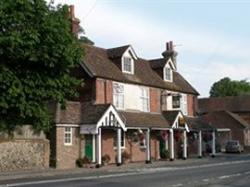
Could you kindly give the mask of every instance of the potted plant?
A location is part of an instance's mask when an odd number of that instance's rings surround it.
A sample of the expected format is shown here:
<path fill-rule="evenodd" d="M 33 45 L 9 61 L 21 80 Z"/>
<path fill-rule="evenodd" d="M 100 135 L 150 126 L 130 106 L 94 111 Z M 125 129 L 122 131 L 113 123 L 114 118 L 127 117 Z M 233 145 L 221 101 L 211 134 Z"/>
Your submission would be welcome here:
<path fill-rule="evenodd" d="M 79 157 L 76 161 L 76 165 L 79 167 L 84 167 L 88 168 L 90 166 L 91 162 L 88 157 L 84 156 L 86 157 L 80 158 Z"/>
<path fill-rule="evenodd" d="M 122 162 L 126 164 L 127 163 L 128 163 L 131 158 L 131 155 L 126 151 L 125 150 L 122 154 Z"/>
<path fill-rule="evenodd" d="M 104 165 L 108 165 L 111 159 L 109 155 L 108 154 L 104 154 L 106 155 L 102 156 L 102 164 Z"/>

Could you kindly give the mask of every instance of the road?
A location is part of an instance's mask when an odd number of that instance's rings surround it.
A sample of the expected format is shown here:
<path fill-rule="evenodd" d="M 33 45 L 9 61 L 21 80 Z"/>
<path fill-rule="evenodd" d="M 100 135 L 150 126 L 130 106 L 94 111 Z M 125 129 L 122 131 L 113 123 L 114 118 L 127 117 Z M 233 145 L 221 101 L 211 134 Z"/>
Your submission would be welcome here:
<path fill-rule="evenodd" d="M 16 183 L 8 186 L 46 187 L 50 186 L 55 187 L 100 187 L 141 187 L 139 186 L 148 187 L 167 187 L 165 186 L 174 187 L 212 187 L 250 187 L 250 155 L 228 155 L 219 160 L 213 162 L 196 165 L 191 164 L 183 166 L 173 167 L 145 168 L 120 172 L 109 174 L 110 173 L 96 176 L 95 175 L 86 177 L 72 177 L 56 179 L 47 179 L 35 181 L 24 181 L 20 183 Z"/>

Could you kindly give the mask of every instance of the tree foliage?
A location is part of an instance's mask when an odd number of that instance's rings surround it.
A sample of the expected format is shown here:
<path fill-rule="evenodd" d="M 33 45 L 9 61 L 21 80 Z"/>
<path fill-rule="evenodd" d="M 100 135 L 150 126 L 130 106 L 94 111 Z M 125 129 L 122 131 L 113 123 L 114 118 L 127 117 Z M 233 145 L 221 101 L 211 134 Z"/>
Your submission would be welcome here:
<path fill-rule="evenodd" d="M 239 81 L 235 80 L 231 80 L 230 78 L 226 77 L 224 78 L 223 78 L 217 82 L 215 82 L 212 86 L 210 90 L 210 97 L 216 97 L 233 96 L 246 95 L 250 95 L 250 83 L 246 80 L 241 80 Z"/>
<path fill-rule="evenodd" d="M 71 33 L 70 20 L 68 16 L 68 9 L 67 5 L 55 7 L 52 5 L 47 5 L 44 0 L 5 0 L 0 2 L 0 130 L 13 130 L 16 125 L 25 124 L 29 123 L 34 125 L 35 129 L 42 130 L 48 129 L 49 125 L 49 117 L 47 107 L 48 101 L 54 101 L 64 103 L 67 97 L 72 97 L 76 95 L 76 87 L 82 82 L 70 75 L 70 69 L 79 64 L 83 53 L 77 38 Z"/>

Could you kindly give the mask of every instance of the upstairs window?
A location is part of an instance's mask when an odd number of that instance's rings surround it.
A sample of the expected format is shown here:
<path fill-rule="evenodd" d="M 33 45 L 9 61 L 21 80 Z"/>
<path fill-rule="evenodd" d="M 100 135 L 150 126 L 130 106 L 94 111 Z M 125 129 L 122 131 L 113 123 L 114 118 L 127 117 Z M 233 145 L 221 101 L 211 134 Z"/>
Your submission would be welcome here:
<path fill-rule="evenodd" d="M 171 81 L 172 83 L 172 71 L 170 67 L 165 67 L 164 70 L 164 80 L 167 81 Z"/>
<path fill-rule="evenodd" d="M 150 89 L 146 88 L 141 87 L 140 89 L 141 91 L 140 95 L 141 105 L 141 110 L 145 112 L 149 112 L 149 90 Z"/>
<path fill-rule="evenodd" d="M 122 70 L 123 72 L 133 74 L 134 72 L 134 62 L 132 58 L 130 57 L 123 57 L 122 60 Z"/>
<path fill-rule="evenodd" d="M 173 109 L 177 109 L 180 108 L 181 104 L 180 106 L 180 95 L 175 95 L 173 96 L 172 97 L 172 105 Z"/>
<path fill-rule="evenodd" d="M 124 109 L 124 85 L 118 83 L 114 83 L 113 86 L 113 102 L 114 106 L 118 109 Z"/>

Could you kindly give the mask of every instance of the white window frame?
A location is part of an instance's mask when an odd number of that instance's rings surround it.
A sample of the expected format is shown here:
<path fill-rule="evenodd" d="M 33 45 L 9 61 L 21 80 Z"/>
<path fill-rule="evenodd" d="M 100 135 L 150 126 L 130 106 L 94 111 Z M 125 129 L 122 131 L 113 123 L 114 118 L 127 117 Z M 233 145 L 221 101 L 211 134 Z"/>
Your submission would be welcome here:
<path fill-rule="evenodd" d="M 150 112 L 150 97 L 149 88 L 144 87 L 140 87 L 140 99 L 141 107 L 141 111 L 146 112 Z M 147 108 L 144 108 L 144 101 L 148 102 L 147 103 Z M 145 95 L 142 93 L 146 93 Z"/>
<path fill-rule="evenodd" d="M 119 83 L 117 82 L 113 82 L 113 99 L 113 103 L 116 108 L 116 109 L 123 110 L 124 110 L 125 100 L 124 88 L 125 88 L 124 84 Z M 122 86 L 123 87 L 123 91 L 119 93 L 117 91 L 116 93 L 115 87 L 114 85 L 117 84 L 118 86 Z M 122 98 L 122 102 L 120 105 L 119 103 L 121 98 Z"/>
<path fill-rule="evenodd" d="M 170 82 L 174 81 L 173 80 L 173 73 L 171 68 L 169 67 L 164 67 L 164 73 L 163 71 L 164 76 L 164 80 Z M 166 72 L 167 74 L 167 70 L 169 70 L 170 74 L 170 79 L 167 79 Z"/>
<path fill-rule="evenodd" d="M 134 74 L 134 59 L 132 57 L 128 56 L 123 56 L 122 59 L 122 72 L 130 74 Z M 131 65 L 131 71 L 129 71 L 125 70 L 125 58 L 126 58 L 130 59 Z"/>
<path fill-rule="evenodd" d="M 179 95 L 173 95 L 172 98 L 172 108 L 175 109 L 181 109 L 181 103 L 182 105 L 181 100 L 181 96 Z M 179 97 L 179 107 L 174 107 L 174 97 Z"/>
<path fill-rule="evenodd" d="M 64 145 L 69 146 L 73 145 L 72 144 L 73 132 L 73 128 L 71 127 L 64 127 Z M 69 136 L 70 140 L 69 138 L 70 142 L 66 142 L 66 136 L 67 134 L 71 135 Z M 69 131 L 66 131 L 66 129 L 69 129 Z"/>
<path fill-rule="evenodd" d="M 121 143 L 121 149 L 125 149 L 126 147 L 126 140 L 125 135 L 126 135 L 124 131 L 122 129 L 121 132 L 121 138 L 123 135 L 123 146 L 122 144 L 122 140 Z M 114 143 L 113 141 L 113 147 L 115 151 L 117 148 L 116 144 L 117 142 L 117 134 L 115 134 L 114 138 L 113 139 Z M 118 132 L 114 132 L 116 133 Z"/>

